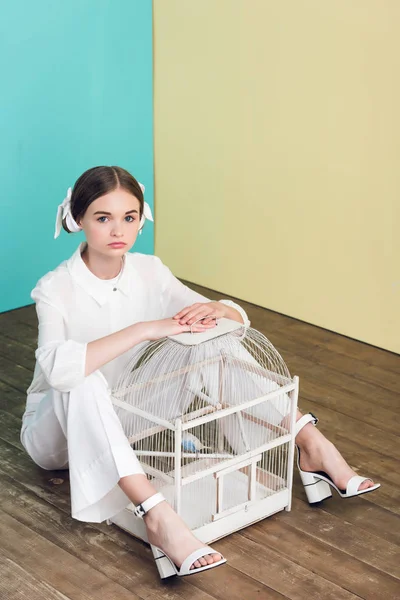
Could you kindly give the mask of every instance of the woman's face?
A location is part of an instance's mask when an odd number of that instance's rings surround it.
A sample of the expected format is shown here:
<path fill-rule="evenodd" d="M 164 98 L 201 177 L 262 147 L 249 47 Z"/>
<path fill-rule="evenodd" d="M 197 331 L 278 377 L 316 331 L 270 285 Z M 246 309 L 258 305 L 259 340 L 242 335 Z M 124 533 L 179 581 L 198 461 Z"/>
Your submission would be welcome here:
<path fill-rule="evenodd" d="M 109 257 L 118 257 L 126 253 L 135 243 L 138 233 L 140 221 L 140 204 L 137 198 L 122 188 L 118 188 L 92 202 L 79 222 L 85 234 L 88 246 L 93 251 Z"/>

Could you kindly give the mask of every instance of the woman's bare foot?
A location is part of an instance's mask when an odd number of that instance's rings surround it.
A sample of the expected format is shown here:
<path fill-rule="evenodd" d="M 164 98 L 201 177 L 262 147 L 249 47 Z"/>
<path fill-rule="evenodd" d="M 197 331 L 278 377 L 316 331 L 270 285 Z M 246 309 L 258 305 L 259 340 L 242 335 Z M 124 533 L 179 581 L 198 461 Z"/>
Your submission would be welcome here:
<path fill-rule="evenodd" d="M 318 471 L 323 471 L 329 475 L 339 490 L 345 490 L 351 477 L 357 474 L 347 463 L 336 448 L 312 423 L 306 424 L 296 437 L 296 443 L 300 449 L 300 468 L 305 471 L 313 472 Z M 360 491 L 373 486 L 375 482 L 368 480 L 359 485 Z"/>
<path fill-rule="evenodd" d="M 167 502 L 163 501 L 151 509 L 144 517 L 148 535 L 149 542 L 153 545 L 159 548 L 169 556 L 179 569 L 183 562 L 192 552 L 205 546 L 204 544 L 195 537 L 181 519 Z M 192 564 L 191 569 L 197 568 L 211 564 L 218 561 L 222 558 L 220 554 L 216 553 L 207 555 L 198 559 Z"/>

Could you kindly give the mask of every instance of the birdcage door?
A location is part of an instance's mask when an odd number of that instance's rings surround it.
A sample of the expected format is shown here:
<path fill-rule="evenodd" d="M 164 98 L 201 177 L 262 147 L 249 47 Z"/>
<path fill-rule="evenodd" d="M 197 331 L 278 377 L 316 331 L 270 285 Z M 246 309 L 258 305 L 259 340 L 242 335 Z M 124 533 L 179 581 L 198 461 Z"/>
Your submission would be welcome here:
<path fill-rule="evenodd" d="M 262 454 L 258 454 L 248 459 L 220 470 L 213 474 L 216 481 L 216 511 L 212 518 L 215 521 L 237 511 L 243 510 L 247 510 L 249 503 L 256 501 L 257 467 L 262 458 Z"/>

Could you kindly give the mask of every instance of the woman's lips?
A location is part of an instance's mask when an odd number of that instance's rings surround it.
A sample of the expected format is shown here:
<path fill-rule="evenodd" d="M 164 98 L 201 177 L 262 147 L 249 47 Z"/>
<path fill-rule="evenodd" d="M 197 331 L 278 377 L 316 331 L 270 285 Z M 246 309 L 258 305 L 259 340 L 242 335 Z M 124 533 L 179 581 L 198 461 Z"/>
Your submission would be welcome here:
<path fill-rule="evenodd" d="M 109 247 L 116 248 L 121 248 L 127 245 L 123 242 L 115 242 L 113 243 L 108 244 Z"/>

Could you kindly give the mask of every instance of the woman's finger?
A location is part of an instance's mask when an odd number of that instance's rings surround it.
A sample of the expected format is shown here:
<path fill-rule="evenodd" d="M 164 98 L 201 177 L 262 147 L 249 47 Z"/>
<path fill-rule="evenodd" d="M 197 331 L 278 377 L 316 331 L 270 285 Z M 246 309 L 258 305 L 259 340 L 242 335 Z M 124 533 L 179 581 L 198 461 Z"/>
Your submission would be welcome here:
<path fill-rule="evenodd" d="M 210 315 L 210 310 L 205 307 L 202 307 L 191 311 L 183 317 L 180 320 L 181 323 L 184 322 L 188 324 L 192 324 L 197 321 L 197 320 L 202 319 Z"/>
<path fill-rule="evenodd" d="M 190 324 L 194 323 L 197 319 L 202 319 L 201 323 L 208 324 L 211 320 L 216 320 L 216 316 L 214 315 L 212 311 L 211 313 L 207 308 L 204 315 L 204 312 L 200 315 L 195 316 L 191 319 L 188 320 L 189 325 Z"/>
<path fill-rule="evenodd" d="M 185 313 L 185 314 L 180 317 L 179 322 L 182 324 L 187 324 L 191 318 L 192 319 L 193 317 L 200 318 L 196 315 L 199 315 L 202 311 L 202 310 L 197 308 L 195 309 L 192 308 Z"/>
<path fill-rule="evenodd" d="M 200 303 L 196 303 L 196 304 L 186 307 L 176 314 L 173 318 L 179 320 L 183 317 L 187 315 L 190 311 L 201 306 Z"/>
<path fill-rule="evenodd" d="M 205 325 L 207 325 L 211 323 L 215 322 L 216 325 L 216 317 L 210 316 L 212 317 L 207 317 L 201 322 Z"/>
<path fill-rule="evenodd" d="M 193 333 L 196 333 L 207 332 L 214 329 L 215 327 L 215 325 L 211 324 L 210 325 L 203 327 L 197 327 L 197 325 L 191 326 L 189 327 L 189 331 Z"/>
<path fill-rule="evenodd" d="M 187 332 L 198 333 L 204 332 L 212 328 L 212 326 L 205 326 L 201 324 L 197 324 L 193 326 L 185 325 L 183 325 L 178 333 L 183 333 Z"/>

